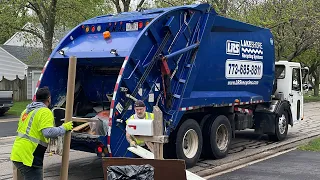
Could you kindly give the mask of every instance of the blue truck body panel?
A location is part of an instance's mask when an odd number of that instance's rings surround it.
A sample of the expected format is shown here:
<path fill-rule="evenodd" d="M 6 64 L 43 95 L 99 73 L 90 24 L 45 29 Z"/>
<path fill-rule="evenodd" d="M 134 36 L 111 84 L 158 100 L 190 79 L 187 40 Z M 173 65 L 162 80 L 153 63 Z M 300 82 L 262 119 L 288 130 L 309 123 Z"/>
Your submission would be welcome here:
<path fill-rule="evenodd" d="M 108 156 L 132 156 L 127 151 L 128 144 L 124 134 L 125 124 L 117 121 L 117 119 L 125 120 L 135 112 L 132 107 L 133 101 L 125 95 L 130 94 L 136 98 L 144 100 L 147 106 L 147 111 L 151 112 L 153 106 L 158 105 L 163 112 L 163 116 L 167 126 L 165 134 L 170 135 L 171 130 L 177 126 L 186 110 L 202 107 L 209 107 L 232 106 L 236 102 L 247 104 L 271 101 L 274 75 L 274 51 L 273 38 L 270 30 L 219 16 L 208 4 L 183 6 L 124 13 L 116 15 L 100 16 L 86 21 L 77 26 L 64 38 L 53 51 L 44 69 L 43 74 L 39 81 L 39 87 L 48 86 L 52 93 L 52 104 L 56 105 L 66 93 L 68 69 L 68 60 L 70 56 L 77 56 L 77 69 L 76 82 L 80 84 L 82 90 L 78 100 L 81 105 L 90 102 L 92 106 L 99 105 L 103 102 L 109 103 L 108 108 L 110 112 L 108 135 L 100 137 L 100 142 L 108 147 Z M 126 30 L 127 23 L 133 23 L 138 22 L 138 29 L 130 31 Z M 81 151 L 81 144 L 85 143 L 74 139 L 71 146 Z M 93 112 L 85 109 L 76 114 L 83 117 Z M 106 30 L 112 34 L 110 38 L 105 39 L 103 34 Z M 117 51 L 117 55 L 110 53 L 113 49 Z M 107 93 L 112 97 L 108 101 L 106 97 Z M 166 66 L 170 73 L 165 73 Z M 82 151 L 88 151 L 84 147 Z M 93 147 L 91 144 L 86 147 Z"/>

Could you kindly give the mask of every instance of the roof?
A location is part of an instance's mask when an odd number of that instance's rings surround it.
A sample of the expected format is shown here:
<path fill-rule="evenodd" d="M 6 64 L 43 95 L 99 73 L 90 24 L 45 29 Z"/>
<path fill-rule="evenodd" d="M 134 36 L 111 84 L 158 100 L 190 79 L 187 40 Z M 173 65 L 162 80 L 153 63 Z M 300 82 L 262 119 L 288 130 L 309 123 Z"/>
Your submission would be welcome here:
<path fill-rule="evenodd" d="M 1 45 L 0 47 L 24 63 L 30 67 L 40 67 L 42 68 L 45 64 L 47 59 L 43 58 L 43 52 L 42 48 L 35 48 L 19 46 L 5 45 Z"/>

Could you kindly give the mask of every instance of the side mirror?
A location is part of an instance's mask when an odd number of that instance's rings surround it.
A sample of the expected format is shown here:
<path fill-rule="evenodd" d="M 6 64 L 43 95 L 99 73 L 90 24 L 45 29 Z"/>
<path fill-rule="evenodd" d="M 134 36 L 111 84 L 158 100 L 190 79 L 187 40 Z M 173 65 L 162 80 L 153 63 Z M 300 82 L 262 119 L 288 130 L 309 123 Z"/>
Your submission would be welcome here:
<path fill-rule="evenodd" d="M 307 93 L 309 89 L 309 81 L 308 83 L 309 77 L 309 68 L 307 67 L 303 67 L 305 68 L 301 68 L 302 75 L 302 79 L 303 89 L 305 93 Z"/>
<path fill-rule="evenodd" d="M 309 74 L 309 68 L 307 67 L 305 67 L 301 69 L 302 73 L 302 84 L 306 85 L 304 84 L 308 85 L 309 83 L 308 82 L 309 76 L 308 78 Z"/>

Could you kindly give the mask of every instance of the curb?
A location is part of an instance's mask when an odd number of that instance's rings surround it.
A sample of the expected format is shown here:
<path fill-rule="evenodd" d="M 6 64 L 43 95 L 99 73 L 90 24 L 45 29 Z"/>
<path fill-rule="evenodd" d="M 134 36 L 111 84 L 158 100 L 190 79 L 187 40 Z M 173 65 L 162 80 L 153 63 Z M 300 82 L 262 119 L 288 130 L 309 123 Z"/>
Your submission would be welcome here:
<path fill-rule="evenodd" d="M 285 143 L 278 146 L 272 147 L 264 150 L 258 153 L 253 154 L 233 160 L 233 162 L 229 162 L 225 164 L 220 165 L 216 167 L 210 168 L 208 168 L 204 170 L 196 172 L 195 174 L 204 178 L 208 177 L 220 172 L 225 171 L 250 162 L 270 156 L 279 152 L 285 151 L 293 148 L 298 146 L 315 138 L 320 137 L 320 132 L 316 134 L 310 135 L 303 138 L 301 138 L 291 141 L 289 141 Z"/>

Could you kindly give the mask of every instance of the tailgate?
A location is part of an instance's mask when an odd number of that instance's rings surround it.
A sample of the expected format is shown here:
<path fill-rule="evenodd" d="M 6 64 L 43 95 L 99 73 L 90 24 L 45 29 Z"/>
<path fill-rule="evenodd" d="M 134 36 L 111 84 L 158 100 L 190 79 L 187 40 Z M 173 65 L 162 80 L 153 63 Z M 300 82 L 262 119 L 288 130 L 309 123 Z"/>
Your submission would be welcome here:
<path fill-rule="evenodd" d="M 13 104 L 13 92 L 11 91 L 0 91 L 0 107 L 11 107 Z"/>
<path fill-rule="evenodd" d="M 13 93 L 13 91 L 4 91 L 0 90 L 0 98 L 3 99 L 3 98 L 12 99 Z"/>

